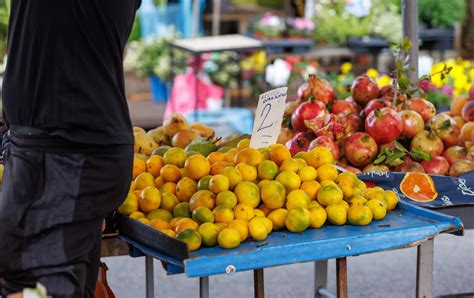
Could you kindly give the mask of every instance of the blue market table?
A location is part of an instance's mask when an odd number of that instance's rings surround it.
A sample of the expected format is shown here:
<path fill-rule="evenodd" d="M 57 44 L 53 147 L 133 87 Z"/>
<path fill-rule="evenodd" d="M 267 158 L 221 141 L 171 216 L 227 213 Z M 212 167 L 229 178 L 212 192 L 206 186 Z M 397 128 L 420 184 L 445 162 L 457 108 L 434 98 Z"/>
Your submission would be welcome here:
<path fill-rule="evenodd" d="M 337 297 L 347 297 L 347 278 L 346 257 L 376 252 L 417 246 L 417 297 L 432 297 L 433 251 L 433 238 L 442 233 L 450 233 L 462 235 L 463 225 L 459 218 L 443 214 L 400 202 L 397 208 L 380 221 L 373 221 L 370 225 L 361 227 L 348 225 L 342 226 L 325 225 L 322 229 L 310 229 L 302 233 L 274 232 L 263 242 L 247 240 L 236 249 L 226 250 L 218 247 L 201 249 L 190 253 L 188 258 L 182 261 L 162 253 L 124 235 L 120 236 L 122 240 L 128 243 L 132 249 L 132 256 L 144 255 L 146 260 L 146 269 L 147 297 L 154 297 L 153 259 L 161 260 L 168 274 L 177 274 L 184 273 L 189 277 L 200 277 L 200 297 L 204 298 L 209 297 L 209 276 L 219 274 L 233 274 L 241 271 L 254 270 L 255 297 L 264 297 L 264 268 L 303 262 L 316 262 L 315 297 L 327 297 L 332 295 L 326 290 L 327 272 L 327 260 L 336 258 L 337 272 Z"/>

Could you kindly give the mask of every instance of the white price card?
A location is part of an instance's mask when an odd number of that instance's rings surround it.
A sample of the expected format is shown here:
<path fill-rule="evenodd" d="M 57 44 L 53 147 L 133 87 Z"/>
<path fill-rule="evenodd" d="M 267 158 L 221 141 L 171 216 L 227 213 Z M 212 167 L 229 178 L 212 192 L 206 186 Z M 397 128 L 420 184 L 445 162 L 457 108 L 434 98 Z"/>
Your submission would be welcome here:
<path fill-rule="evenodd" d="M 260 95 L 255 117 L 253 131 L 250 143 L 250 147 L 258 149 L 259 148 L 266 147 L 276 143 L 281 129 L 281 125 L 286 104 L 287 93 L 288 87 L 281 87 L 267 92 Z"/>

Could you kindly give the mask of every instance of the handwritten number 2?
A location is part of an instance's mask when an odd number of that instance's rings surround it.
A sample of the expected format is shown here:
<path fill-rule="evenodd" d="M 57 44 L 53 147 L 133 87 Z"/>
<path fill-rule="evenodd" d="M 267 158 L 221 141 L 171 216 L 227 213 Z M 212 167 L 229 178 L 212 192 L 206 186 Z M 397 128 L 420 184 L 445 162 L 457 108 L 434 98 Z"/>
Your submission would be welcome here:
<path fill-rule="evenodd" d="M 267 118 L 271 110 L 271 104 L 267 103 L 269 104 L 266 104 L 262 111 L 261 116 L 261 117 L 265 114 L 261 123 L 257 131 L 260 131 L 267 128 L 271 127 L 274 124 L 272 123 L 268 124 L 270 125 L 262 126 L 264 125 Z M 265 113 L 266 111 L 266 115 Z"/>

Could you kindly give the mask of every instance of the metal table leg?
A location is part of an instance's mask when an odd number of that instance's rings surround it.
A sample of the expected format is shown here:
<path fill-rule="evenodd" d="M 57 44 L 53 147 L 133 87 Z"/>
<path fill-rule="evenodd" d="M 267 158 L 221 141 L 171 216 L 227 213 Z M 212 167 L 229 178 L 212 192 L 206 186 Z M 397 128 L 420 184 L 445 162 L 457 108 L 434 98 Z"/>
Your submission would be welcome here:
<path fill-rule="evenodd" d="M 337 297 L 340 298 L 346 298 L 348 297 L 347 284 L 347 260 L 345 257 L 341 258 L 336 259 L 337 282 Z"/>
<path fill-rule="evenodd" d="M 209 277 L 207 276 L 203 277 L 200 277 L 199 280 L 199 284 L 200 298 L 209 298 Z"/>
<path fill-rule="evenodd" d="M 327 280 L 328 264 L 328 260 L 323 260 L 319 261 L 315 261 L 315 298 L 318 298 L 327 297 L 329 293 L 326 288 L 327 288 Z"/>
<path fill-rule="evenodd" d="M 149 298 L 154 298 L 154 259 L 150 256 L 146 255 L 145 258 L 145 262 L 146 282 L 146 297 Z"/>
<path fill-rule="evenodd" d="M 262 268 L 260 269 L 258 269 L 254 270 L 254 297 L 257 298 L 263 298 L 265 297 L 264 290 L 264 269 Z"/>
<path fill-rule="evenodd" d="M 432 297 L 433 273 L 433 267 L 434 245 L 434 240 L 430 239 L 417 247 L 417 271 L 416 298 L 427 298 Z"/>

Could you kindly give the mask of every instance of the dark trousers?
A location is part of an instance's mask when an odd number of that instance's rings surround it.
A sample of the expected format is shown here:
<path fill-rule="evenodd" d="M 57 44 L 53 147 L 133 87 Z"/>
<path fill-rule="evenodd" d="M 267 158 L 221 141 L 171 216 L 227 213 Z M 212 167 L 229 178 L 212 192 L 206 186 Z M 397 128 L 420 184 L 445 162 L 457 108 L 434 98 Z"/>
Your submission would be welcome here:
<path fill-rule="evenodd" d="M 20 291 L 26 287 L 35 287 L 37 281 L 44 285 L 51 297 L 93 297 L 98 271 L 100 252 L 102 219 L 119 205 L 127 194 L 132 172 L 133 148 L 129 145 L 100 146 L 72 143 L 63 139 L 52 138 L 41 135 L 16 135 L 13 130 L 12 143 L 7 153 L 2 192 L 0 199 L 0 277 L 2 277 L 3 295 Z"/>

